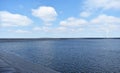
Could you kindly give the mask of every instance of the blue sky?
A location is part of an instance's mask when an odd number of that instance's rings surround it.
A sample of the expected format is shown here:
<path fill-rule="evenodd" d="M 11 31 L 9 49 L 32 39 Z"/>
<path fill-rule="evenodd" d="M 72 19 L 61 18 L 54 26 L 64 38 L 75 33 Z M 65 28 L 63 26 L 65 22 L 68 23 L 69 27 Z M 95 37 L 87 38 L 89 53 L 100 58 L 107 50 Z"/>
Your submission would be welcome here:
<path fill-rule="evenodd" d="M 86 37 L 120 37 L 120 0 L 75 0 L 0 0 L 0 38 L 45 38 L 49 37 L 56 38 L 60 38 L 64 37 L 68 38 L 81 37 L 81 38 Z"/>

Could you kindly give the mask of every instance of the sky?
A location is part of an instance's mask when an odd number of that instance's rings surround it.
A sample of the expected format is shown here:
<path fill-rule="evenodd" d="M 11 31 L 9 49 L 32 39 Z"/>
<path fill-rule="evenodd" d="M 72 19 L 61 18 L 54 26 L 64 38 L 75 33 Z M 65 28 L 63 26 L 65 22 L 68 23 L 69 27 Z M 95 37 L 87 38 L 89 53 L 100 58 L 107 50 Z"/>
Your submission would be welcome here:
<path fill-rule="evenodd" d="M 0 0 L 0 38 L 77 38 L 96 37 L 120 37 L 120 0 Z"/>

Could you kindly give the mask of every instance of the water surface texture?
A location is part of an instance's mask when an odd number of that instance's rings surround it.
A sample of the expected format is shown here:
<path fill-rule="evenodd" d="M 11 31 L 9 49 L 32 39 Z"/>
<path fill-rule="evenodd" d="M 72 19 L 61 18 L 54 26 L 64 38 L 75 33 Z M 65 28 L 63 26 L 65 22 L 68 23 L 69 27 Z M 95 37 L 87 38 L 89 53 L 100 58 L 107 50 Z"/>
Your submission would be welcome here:
<path fill-rule="evenodd" d="M 3 50 L 7 52 L 13 53 L 18 56 L 31 62 L 43 65 L 59 72 L 64 73 L 120 73 L 120 39 L 51 39 L 43 40 L 39 39 L 33 40 L 19 40 L 15 39 L 17 40 L 0 40 L 0 50 Z"/>

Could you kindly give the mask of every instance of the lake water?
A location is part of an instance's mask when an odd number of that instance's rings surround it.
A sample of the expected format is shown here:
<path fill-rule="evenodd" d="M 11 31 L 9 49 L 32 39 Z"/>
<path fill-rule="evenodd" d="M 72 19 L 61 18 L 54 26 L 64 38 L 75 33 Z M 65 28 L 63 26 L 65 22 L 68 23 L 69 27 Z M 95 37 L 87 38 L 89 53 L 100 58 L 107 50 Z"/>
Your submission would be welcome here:
<path fill-rule="evenodd" d="M 45 66 L 62 73 L 120 73 L 120 39 L 49 39 L 45 40 L 37 39 L 35 40 L 0 40 L 0 50 L 3 50 L 8 52 L 13 53 L 16 55 L 34 63 L 40 64 Z"/>

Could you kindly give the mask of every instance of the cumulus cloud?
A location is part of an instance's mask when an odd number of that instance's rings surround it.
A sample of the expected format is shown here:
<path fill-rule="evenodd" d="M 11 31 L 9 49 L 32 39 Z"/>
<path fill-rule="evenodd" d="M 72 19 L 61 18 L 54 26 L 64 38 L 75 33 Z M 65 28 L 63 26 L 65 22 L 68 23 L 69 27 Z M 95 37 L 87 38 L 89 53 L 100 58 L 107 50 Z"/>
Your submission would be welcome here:
<path fill-rule="evenodd" d="M 117 25 L 115 24 L 119 25 L 120 23 L 120 18 L 114 16 L 110 16 L 103 14 L 99 15 L 98 17 L 91 20 L 91 24 L 102 24 L 100 25 L 104 24 L 108 24 L 109 25 L 113 24 Z"/>
<path fill-rule="evenodd" d="M 96 25 L 98 26 L 94 27 L 96 30 L 97 31 L 102 31 L 106 33 L 106 36 L 108 36 L 110 32 L 117 30 L 118 33 L 120 30 L 119 31 L 120 25 L 120 18 L 119 17 L 104 15 L 106 14 L 102 14 L 97 17 L 93 19 L 89 22 L 92 26 Z"/>
<path fill-rule="evenodd" d="M 72 27 L 72 28 L 60 26 L 61 27 L 58 27 L 54 29 L 55 31 L 53 32 L 59 33 L 57 32 L 62 33 L 60 32 L 65 33 L 67 34 L 68 33 L 76 33 L 77 31 L 77 33 L 82 31 L 84 29 L 77 27 L 79 28 Z"/>
<path fill-rule="evenodd" d="M 26 26 L 31 24 L 32 22 L 32 20 L 26 16 L 18 14 L 14 14 L 6 11 L 0 11 L 0 25 L 3 26 L 7 27 L 10 26 Z"/>
<path fill-rule="evenodd" d="M 71 27 L 76 26 L 80 26 L 88 23 L 87 22 L 87 21 L 83 19 L 71 17 L 69 17 L 69 18 L 60 22 L 60 25 L 63 26 L 71 26 L 69 27 L 73 26 Z"/>
<path fill-rule="evenodd" d="M 16 33 L 20 34 L 24 34 L 33 33 L 31 31 L 20 29 L 16 29 L 18 30 L 8 30 L 8 32 Z"/>
<path fill-rule="evenodd" d="M 17 30 L 13 32 L 17 33 L 30 33 L 30 31 L 24 30 Z"/>
<path fill-rule="evenodd" d="M 67 31 L 74 32 L 80 32 L 86 30 L 90 30 L 94 31 L 92 30 L 97 31 L 104 31 L 105 33 L 109 33 L 110 31 L 119 30 L 118 28 L 120 27 L 120 18 L 119 17 L 111 16 L 105 14 L 101 14 L 96 17 L 92 19 L 88 20 L 86 20 L 84 19 L 71 17 L 67 19 L 60 22 L 60 25 L 64 27 L 67 27 Z M 84 25 L 84 27 L 81 27 L 81 25 Z M 85 30 L 84 28 L 85 26 Z"/>
<path fill-rule="evenodd" d="M 92 14 L 90 12 L 84 11 L 80 13 L 80 16 L 83 17 L 88 17 Z"/>
<path fill-rule="evenodd" d="M 60 22 L 58 27 L 47 27 L 45 26 L 41 27 L 37 27 L 33 28 L 34 31 L 41 32 L 57 33 L 62 33 L 60 32 L 65 33 L 77 33 L 88 30 L 91 31 L 97 31 L 95 32 L 99 31 L 97 32 L 101 31 L 99 32 L 104 32 L 108 34 L 110 31 L 119 30 L 118 28 L 120 27 L 120 19 L 119 17 L 111 16 L 104 14 L 100 14 L 102 15 L 99 15 L 96 17 L 90 20 L 81 19 L 81 18 L 70 17 L 65 20 L 64 20 Z"/>
<path fill-rule="evenodd" d="M 49 22 L 56 20 L 57 14 L 56 10 L 52 7 L 48 6 L 40 6 L 40 7 L 36 9 L 32 9 L 32 14 L 37 17 L 43 20 L 43 21 L 48 23 Z"/>
<path fill-rule="evenodd" d="M 37 30 L 37 33 L 49 33 L 53 34 L 66 33 L 66 34 L 71 33 L 77 33 L 82 31 L 84 29 L 80 28 L 71 28 L 62 26 L 56 27 L 50 27 L 45 26 L 41 27 L 34 27 L 33 30 L 34 31 L 36 32 Z"/>
<path fill-rule="evenodd" d="M 46 26 L 41 26 L 43 27 L 34 27 L 33 30 L 36 31 L 47 32 L 51 32 L 52 29 L 51 28 Z"/>
<path fill-rule="evenodd" d="M 89 9 L 93 9 L 93 10 L 97 9 L 101 9 L 105 10 L 112 9 L 119 10 L 120 8 L 120 0 L 86 0 L 85 3 L 85 7 L 87 7 Z"/>
<path fill-rule="evenodd" d="M 67 30 L 67 28 L 65 27 L 58 27 L 54 30 L 58 31 L 62 31 L 63 32 Z"/>
<path fill-rule="evenodd" d="M 41 27 L 34 27 L 33 30 L 36 31 L 41 31 L 42 30 Z"/>

